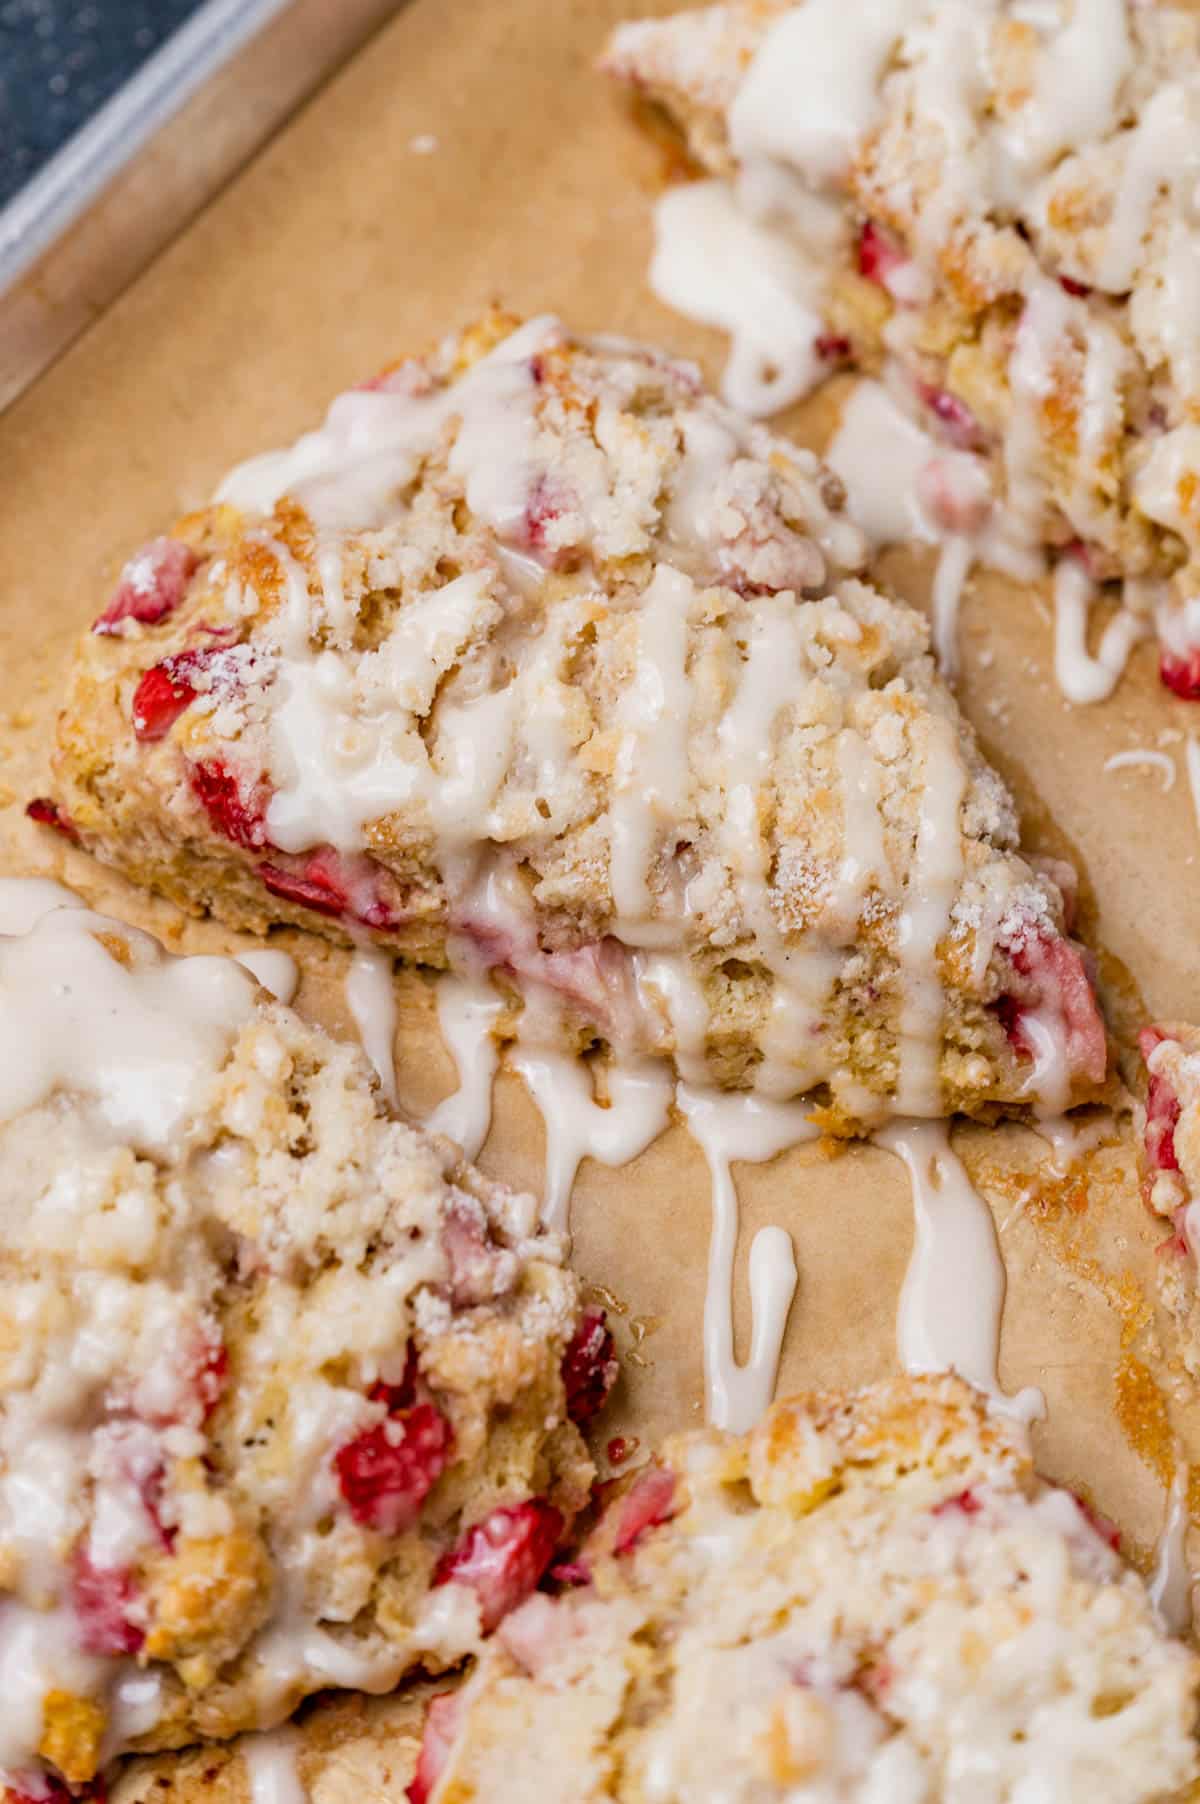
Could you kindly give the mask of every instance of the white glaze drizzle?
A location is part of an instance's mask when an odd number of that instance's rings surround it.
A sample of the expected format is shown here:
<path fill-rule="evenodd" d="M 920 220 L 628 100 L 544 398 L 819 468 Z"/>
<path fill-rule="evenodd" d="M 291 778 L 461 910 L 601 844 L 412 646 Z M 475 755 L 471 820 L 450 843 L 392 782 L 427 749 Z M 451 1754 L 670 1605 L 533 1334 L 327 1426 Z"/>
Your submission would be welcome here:
<path fill-rule="evenodd" d="M 803 397 L 825 372 L 815 344 L 821 332 L 820 285 L 812 262 L 782 236 L 747 215 L 729 184 L 716 180 L 685 183 L 665 190 L 655 209 L 655 248 L 649 275 L 651 289 L 665 303 L 692 318 L 730 333 L 733 345 L 722 378 L 722 394 L 730 404 L 755 416 L 776 411 Z"/>
<path fill-rule="evenodd" d="M 942 1113 L 939 1059 L 944 996 L 937 965 L 937 948 L 947 929 L 962 873 L 960 813 L 967 780 L 955 727 L 948 721 L 936 716 L 929 721 L 929 735 L 924 754 L 924 781 L 913 861 L 897 932 L 897 950 L 904 983 L 898 1038 L 898 1070 L 895 1105 L 897 1113 L 925 1116 Z"/>
<path fill-rule="evenodd" d="M 252 1013 L 256 984 L 231 960 L 213 957 L 169 958 L 149 935 L 80 908 L 56 906 L 21 937 L 0 940 L 0 1118 L 7 1119 L 46 1100 L 58 1088 L 72 1089 L 93 1100 L 113 1131 L 148 1152 L 166 1149 L 193 1107 L 201 1087 L 221 1063 L 238 1028 Z M 98 935 L 120 943 L 125 963 L 106 948 Z"/>
<path fill-rule="evenodd" d="M 308 1793 L 299 1773 L 298 1757 L 300 1746 L 299 1736 L 294 1730 L 283 1728 L 272 1732 L 247 1735 L 241 1745 L 249 1782 L 251 1804 L 308 1804 Z"/>
<path fill-rule="evenodd" d="M 1054 664 L 1056 680 L 1063 695 L 1072 702 L 1088 704 L 1106 699 L 1112 692 L 1124 670 L 1133 646 L 1149 634 L 1149 623 L 1127 609 L 1120 608 L 1105 628 L 1094 658 L 1087 650 L 1087 627 L 1090 608 L 1096 596 L 1096 587 L 1078 561 L 1066 556 L 1059 561 L 1054 572 Z"/>
<path fill-rule="evenodd" d="M 589 1070 L 583 1061 L 564 1053 L 518 1040 L 506 1057 L 509 1065 L 520 1074 L 544 1121 L 546 1140 L 543 1223 L 556 1231 L 568 1227 L 570 1197 L 580 1163 L 588 1156 L 607 1166 L 624 1166 L 648 1148 L 668 1124 L 673 1085 L 669 1067 L 660 1059 L 611 1066 L 607 1072 L 608 1106 L 596 1101 Z"/>
<path fill-rule="evenodd" d="M 1001 1389 L 998 1374 L 1000 1328 L 1005 1292 L 1005 1274 L 992 1215 L 949 1143 L 948 1129 L 943 1122 L 895 1122 L 875 1132 L 874 1142 L 902 1160 L 909 1175 L 914 1211 L 914 1244 L 901 1295 L 897 1324 L 898 1353 L 904 1370 L 912 1374 L 953 1370 L 987 1394 L 1001 1407 L 1028 1421 L 1045 1412 L 1041 1393 L 1029 1388 L 1010 1398 Z"/>
<path fill-rule="evenodd" d="M 475 1159 L 487 1138 L 491 1120 L 493 1084 L 499 1062 L 499 1047 L 492 1031 L 506 1006 L 485 977 L 475 978 L 452 972 L 438 977 L 436 989 L 438 1019 L 443 1039 L 455 1062 L 459 1086 L 438 1104 L 425 1122 L 430 1131 L 445 1134 L 458 1143 L 468 1159 Z"/>
<path fill-rule="evenodd" d="M 345 981 L 345 997 L 364 1048 L 379 1078 L 382 1093 L 391 1108 L 397 1108 L 397 1096 L 394 1051 L 397 1017 L 393 957 L 374 948 L 360 948 L 352 955 Z"/>
<path fill-rule="evenodd" d="M 637 616 L 638 650 L 631 682 L 623 689 L 617 705 L 617 726 L 622 730 L 609 813 L 611 894 L 618 917 L 616 932 L 625 944 L 652 943 L 664 933 L 671 942 L 679 936 L 677 922 L 656 923 L 648 870 L 662 836 L 674 832 L 685 813 L 688 793 L 690 700 L 686 666 L 690 606 L 696 587 L 689 578 L 666 564 L 658 566 L 642 598 Z"/>
<path fill-rule="evenodd" d="M 763 1162 L 818 1133 L 800 1103 L 780 1103 L 752 1095 L 705 1090 L 679 1084 L 676 1104 L 708 1162 L 711 1180 L 712 1222 L 704 1314 L 704 1369 L 708 1420 L 718 1427 L 742 1433 L 758 1420 L 774 1393 L 783 1336 L 798 1277 L 790 1237 L 778 1226 L 765 1227 L 756 1235 L 749 1256 L 752 1326 L 749 1359 L 741 1366 L 734 1355 L 732 1294 L 738 1227 L 737 1196 L 731 1168 L 733 1161 Z"/>
<path fill-rule="evenodd" d="M 1192 1629 L 1194 1576 L 1187 1557 L 1187 1541 L 1191 1524 L 1188 1503 L 1190 1470 L 1177 1447 L 1172 1481 L 1166 1496 L 1163 1525 L 1156 1545 L 1154 1566 L 1148 1582 L 1149 1595 L 1166 1630 L 1173 1635 L 1187 1635 Z"/>
<path fill-rule="evenodd" d="M 82 909 L 86 906 L 76 894 L 54 880 L 40 877 L 0 878 L 0 934 L 20 935 L 28 932 L 51 911 L 58 908 Z"/>
<path fill-rule="evenodd" d="M 1082 1119 L 1066 1115 L 1045 1115 L 1037 1117 L 1031 1124 L 1035 1132 L 1050 1144 L 1053 1155 L 1053 1167 L 1062 1176 L 1113 1133 L 1112 1116 L 1106 1111 L 1101 1111 Z"/>
<path fill-rule="evenodd" d="M 300 971 L 296 960 L 291 954 L 271 947 L 240 952 L 235 955 L 237 963 L 249 972 L 279 1002 L 289 1006 L 294 999 L 300 984 Z"/>
<path fill-rule="evenodd" d="M 1144 768 L 1157 771 L 1161 775 L 1163 792 L 1168 793 L 1173 789 L 1177 774 L 1176 765 L 1171 755 L 1163 751 L 1144 747 L 1136 747 L 1112 755 L 1105 762 L 1102 768 L 1106 773 L 1129 769 Z"/>

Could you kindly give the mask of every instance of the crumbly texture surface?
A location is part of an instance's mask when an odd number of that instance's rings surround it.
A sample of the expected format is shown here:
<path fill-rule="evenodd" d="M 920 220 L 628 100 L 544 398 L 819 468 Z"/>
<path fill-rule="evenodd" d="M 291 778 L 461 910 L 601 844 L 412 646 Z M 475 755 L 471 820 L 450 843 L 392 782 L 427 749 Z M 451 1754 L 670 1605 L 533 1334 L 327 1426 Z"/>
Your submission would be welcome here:
<path fill-rule="evenodd" d="M 363 1055 L 303 1023 L 227 960 L 170 960 L 149 937 L 78 909 L 58 909 L 25 938 L 0 939 L 0 1088 L 0 1766 L 36 1777 L 36 1761 L 80 1785 L 119 1749 L 175 1747 L 282 1720 L 306 1694 L 334 1687 L 386 1691 L 407 1671 L 454 1666 L 536 1581 L 595 1476 L 567 1391 L 586 1380 L 579 1347 L 591 1348 L 601 1399 L 613 1375 L 610 1342 L 563 1265 L 561 1241 L 540 1231 L 534 1199 L 482 1178 L 451 1145 L 389 1117 Z M 72 997 L 82 997 L 89 1028 L 79 1031 Z"/>
<path fill-rule="evenodd" d="M 1039 1796 L 1110 1803 L 1173 1798 L 1196 1777 L 1197 1656 L 1163 1634 L 1139 1581 L 1072 1496 L 1036 1479 L 1019 1436 L 955 1379 L 894 1380 L 854 1395 L 815 1395 L 778 1403 L 747 1440 L 683 1436 L 611 1508 L 582 1560 L 591 1582 L 554 1601 L 539 1595 L 510 1616 L 459 1696 L 433 1708 L 415 1794 L 421 1804 L 562 1804 L 742 1801 L 890 1800 L 890 1804 L 990 1804 Z"/>
<path fill-rule="evenodd" d="M 125 1763 L 109 1793 L 113 1804 L 195 1804 L 202 1797 L 210 1804 L 253 1804 L 256 1781 L 267 1771 L 279 1772 L 283 1784 L 293 1777 L 310 1804 L 401 1804 L 415 1770 L 432 1687 L 417 1683 L 396 1694 L 381 1698 L 347 1695 L 317 1700 L 300 1713 L 293 1727 L 266 1736 L 245 1736 L 228 1745 L 189 1750 L 181 1754 L 138 1757 Z"/>
<path fill-rule="evenodd" d="M 886 13 L 895 26 L 885 55 L 863 65 L 878 94 L 827 191 L 844 211 L 840 228 L 825 244 L 824 312 L 839 354 L 873 370 L 886 360 L 916 415 L 948 443 L 988 454 L 1001 492 L 1026 533 L 1077 556 L 1096 579 L 1127 578 L 1126 604 L 1159 617 L 1165 680 L 1182 693 L 1200 693 L 1200 615 L 1193 604 L 1197 588 L 1200 375 L 1190 283 L 1200 246 L 1191 208 L 1187 150 L 1200 118 L 1200 16 L 1191 8 L 1126 0 L 1112 8 L 1058 0 L 1034 17 L 1002 0 L 919 0 Z M 793 9 L 781 0 L 750 0 L 626 25 L 613 36 L 604 64 L 667 109 L 702 168 L 736 179 L 744 162 L 730 125 L 740 86 Z M 787 164 L 788 121 L 774 120 Z M 848 32 L 843 59 L 862 55 Z"/>
<path fill-rule="evenodd" d="M 858 580 L 863 542 L 842 516 L 837 479 L 706 395 L 694 370 L 634 345 L 573 339 L 556 322 L 495 319 L 337 400 L 319 432 L 233 472 L 218 504 L 139 553 L 78 653 L 59 727 L 56 761 L 58 824 L 138 881 L 244 929 L 294 921 L 339 939 L 364 935 L 414 961 L 490 975 L 546 1034 L 627 1056 L 668 1053 L 695 1078 L 782 1095 L 812 1093 L 828 1129 L 850 1133 L 889 1114 L 903 1089 L 907 1113 L 985 1112 L 1037 1099 L 1042 1074 L 1018 1021 L 1037 1014 L 1056 1042 L 1058 1103 L 1096 1094 L 1105 1080 L 1105 1037 L 1055 882 L 1019 858 L 1013 805 L 934 671 L 921 617 Z"/>

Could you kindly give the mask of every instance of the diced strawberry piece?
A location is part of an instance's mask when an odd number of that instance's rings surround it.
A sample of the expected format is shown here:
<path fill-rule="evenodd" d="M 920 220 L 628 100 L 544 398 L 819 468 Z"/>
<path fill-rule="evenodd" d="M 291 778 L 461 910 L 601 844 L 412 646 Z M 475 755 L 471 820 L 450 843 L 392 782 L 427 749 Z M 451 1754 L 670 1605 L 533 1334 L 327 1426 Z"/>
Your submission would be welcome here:
<path fill-rule="evenodd" d="M 168 537 L 159 537 L 145 545 L 124 567 L 119 584 L 108 606 L 93 624 L 92 632 L 102 635 L 120 633 L 124 620 L 131 619 L 147 625 L 158 624 L 175 611 L 185 595 L 188 583 L 200 560 L 190 546 Z"/>
<path fill-rule="evenodd" d="M 1159 668 L 1160 681 L 1181 699 L 1192 701 L 1200 700 L 1200 647 L 1188 652 L 1186 657 L 1164 650 L 1161 656 Z"/>
<path fill-rule="evenodd" d="M 850 360 L 852 349 L 850 338 L 841 335 L 830 333 L 822 333 L 817 336 L 814 342 L 815 353 L 825 362 L 834 363 Z"/>
<path fill-rule="evenodd" d="M 606 1314 L 602 1309 L 590 1308 L 585 1310 L 562 1362 L 562 1376 L 566 1391 L 567 1411 L 572 1421 L 581 1426 L 591 1421 L 605 1405 L 620 1372 L 613 1337 L 606 1324 Z"/>
<path fill-rule="evenodd" d="M 1031 980 L 1036 990 L 1031 1000 L 1001 998 L 996 1008 L 1011 1040 L 1020 1050 L 1031 1050 L 1024 1038 L 1022 1017 L 1036 1012 L 1054 1017 L 1057 1030 L 1063 1034 L 1069 1071 L 1096 1085 L 1103 1082 L 1107 1069 L 1107 1040 L 1104 1025 L 1080 949 L 1061 936 L 1037 927 L 1025 928 L 1005 947 L 1015 971 Z"/>
<path fill-rule="evenodd" d="M 258 866 L 258 874 L 269 891 L 283 899 L 311 909 L 319 913 L 335 917 L 343 915 L 346 899 L 345 893 L 333 884 L 323 872 L 319 871 L 314 875 L 305 875 L 285 870 L 269 862 Z"/>
<path fill-rule="evenodd" d="M 918 392 L 922 403 L 936 418 L 943 429 L 944 437 L 957 448 L 970 451 L 979 451 L 985 448 L 986 436 L 974 415 L 961 399 L 948 390 L 929 383 L 919 383 Z"/>
<path fill-rule="evenodd" d="M 606 1448 L 606 1455 L 610 1465 L 618 1466 L 627 1462 L 639 1448 L 640 1442 L 638 1437 L 613 1436 L 608 1442 Z"/>
<path fill-rule="evenodd" d="M 933 1508 L 933 1514 L 939 1516 L 949 1514 L 953 1512 L 971 1516 L 980 1512 L 983 1506 L 975 1492 L 969 1488 L 945 1500 Z"/>
<path fill-rule="evenodd" d="M 1085 297 L 1093 291 L 1090 286 L 1065 274 L 1059 276 L 1058 281 L 1065 292 L 1074 297 Z"/>
<path fill-rule="evenodd" d="M 590 1565 L 586 1559 L 579 1555 L 554 1561 L 548 1569 L 546 1576 L 556 1583 L 568 1587 L 589 1586 L 592 1582 L 592 1573 Z"/>
<path fill-rule="evenodd" d="M 50 798 L 44 797 L 35 797 L 26 805 L 25 812 L 27 817 L 39 824 L 45 825 L 55 830 L 74 843 L 79 844 L 80 835 L 69 814 Z"/>
<path fill-rule="evenodd" d="M 301 865 L 284 867 L 273 862 L 259 866 L 259 875 L 269 891 L 281 897 L 329 916 L 347 915 L 366 926 L 386 932 L 402 926 L 406 915 L 388 896 L 386 873 L 367 855 L 344 856 L 330 845 L 317 848 Z"/>
<path fill-rule="evenodd" d="M 487 1634 L 534 1589 L 550 1563 L 564 1525 L 561 1513 L 542 1499 L 532 1499 L 515 1506 L 500 1506 L 466 1532 L 457 1547 L 443 1556 L 434 1572 L 434 1586 L 455 1582 L 472 1587 L 478 1595 L 482 1630 Z"/>
<path fill-rule="evenodd" d="M 388 1420 L 362 1433 L 335 1453 L 334 1463 L 342 1493 L 356 1522 L 386 1535 L 396 1536 L 414 1525 L 424 1501 L 448 1463 L 454 1446 L 451 1426 L 432 1403 L 423 1403 L 389 1415 Z"/>
<path fill-rule="evenodd" d="M 525 510 L 521 533 L 521 541 L 539 555 L 540 561 L 553 565 L 571 553 L 572 545 L 548 546 L 550 527 L 570 511 L 572 500 L 570 493 L 562 481 L 543 474 L 535 480 Z"/>
<path fill-rule="evenodd" d="M 669 1520 L 675 1513 L 676 1474 L 668 1468 L 652 1465 L 639 1475 L 622 1501 L 613 1546 L 614 1553 L 621 1554 L 631 1551 L 647 1530 Z"/>
<path fill-rule="evenodd" d="M 451 1302 L 458 1308 L 470 1307 L 493 1300 L 511 1291 L 517 1275 L 517 1263 L 512 1253 L 492 1240 L 484 1211 L 474 1199 L 461 1195 L 447 1209 L 441 1233 L 441 1245 L 449 1266 Z"/>
<path fill-rule="evenodd" d="M 267 842 L 263 798 L 260 784 L 251 783 L 248 794 L 241 776 L 222 761 L 214 759 L 192 765 L 189 774 L 190 786 L 207 813 L 214 828 L 232 842 L 248 849 L 261 849 Z"/>
<path fill-rule="evenodd" d="M 182 653 L 166 659 L 146 671 L 140 680 L 134 695 L 132 717 L 135 735 L 140 742 L 161 741 L 195 698 L 196 691 L 192 679 L 195 673 L 194 654 Z"/>
<path fill-rule="evenodd" d="M 1155 1256 L 1161 1258 L 1172 1257 L 1186 1260 L 1193 1257 L 1192 1243 L 1187 1230 L 1187 1221 L 1190 1205 L 1184 1203 L 1177 1208 L 1171 1216 L 1172 1226 L 1172 1233 L 1155 1247 Z"/>
<path fill-rule="evenodd" d="M 860 275 L 886 288 L 891 277 L 910 261 L 907 254 L 891 234 L 873 221 L 867 220 L 862 227 L 858 244 L 858 267 Z"/>
<path fill-rule="evenodd" d="M 91 1804 L 105 1804 L 107 1792 L 103 1779 L 99 1777 L 84 1784 L 69 1787 L 55 1774 L 45 1770 L 40 1772 L 28 1771 L 15 1774 L 10 1772 L 4 1777 L 2 1794 L 5 1804 L 80 1804 L 85 1799 Z"/>
<path fill-rule="evenodd" d="M 463 1704 L 463 1693 L 444 1693 L 432 1699 L 427 1710 L 422 1742 L 415 1774 L 406 1791 L 407 1804 L 427 1804 L 444 1770 L 455 1735 Z"/>
<path fill-rule="evenodd" d="M 137 1654 L 145 1638 L 143 1629 L 129 1617 L 136 1594 L 131 1575 L 127 1568 L 97 1567 L 81 1549 L 76 1553 L 72 1569 L 71 1600 L 79 1628 L 81 1645 L 87 1653 L 115 1656 Z"/>
<path fill-rule="evenodd" d="M 1180 1118 L 1181 1104 L 1170 1083 L 1164 1076 L 1150 1071 L 1147 1096 L 1144 1141 L 1147 1160 L 1152 1170 L 1176 1171 L 1180 1169 L 1175 1147 L 1175 1131 Z M 1142 1030 L 1138 1037 L 1139 1050 L 1147 1065 L 1154 1048 L 1168 1037 L 1159 1028 L 1149 1027 Z"/>

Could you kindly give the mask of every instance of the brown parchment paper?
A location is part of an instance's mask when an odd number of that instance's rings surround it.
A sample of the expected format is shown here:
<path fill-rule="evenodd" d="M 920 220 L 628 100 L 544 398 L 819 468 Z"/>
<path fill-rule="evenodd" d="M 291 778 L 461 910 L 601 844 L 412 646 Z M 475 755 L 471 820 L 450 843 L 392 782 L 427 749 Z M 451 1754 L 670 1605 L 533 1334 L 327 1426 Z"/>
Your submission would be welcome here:
<path fill-rule="evenodd" d="M 591 64 L 626 0 L 413 0 L 0 423 L 0 858 L 6 871 L 52 871 L 101 904 L 191 949 L 227 947 L 230 937 L 134 893 L 20 814 L 25 799 L 42 790 L 56 691 L 69 650 L 128 550 L 207 497 L 229 462 L 288 439 L 320 416 L 333 392 L 475 315 L 494 297 L 523 312 L 560 311 L 577 327 L 646 335 L 720 370 L 721 345 L 660 308 L 645 288 L 652 197 L 662 181 L 663 148 L 639 133 Z M 1200 1017 L 1200 962 L 1193 957 L 1200 893 L 1200 842 L 1181 745 L 1200 717 L 1160 689 L 1146 648 L 1111 703 L 1087 710 L 1068 706 L 1053 688 L 1046 598 L 987 579 L 976 584 L 963 611 L 964 704 L 1024 809 L 1030 848 L 1073 856 L 1083 877 L 1083 928 L 1100 955 L 1112 1020 L 1125 1035 L 1153 1014 Z M 955 1141 L 995 1209 L 1010 1278 L 1001 1369 L 1007 1386 L 1042 1385 L 1050 1414 L 1036 1435 L 1044 1470 L 1081 1490 L 1123 1527 L 1129 1549 L 1145 1557 L 1159 1529 L 1175 1431 L 1200 1460 L 1189 1396 L 1170 1337 L 1152 1318 L 1157 1225 L 1140 1206 L 1128 1127 L 1069 1181 L 1054 1177 L 1045 1143 L 1022 1128 L 962 1131 Z M 708 1179 L 699 1150 L 677 1126 L 623 1173 L 585 1165 L 573 1207 L 576 1263 L 611 1299 L 626 1372 L 603 1432 L 649 1439 L 702 1419 L 700 1331 L 709 1222 Z M 812 1145 L 740 1174 L 744 1250 L 757 1227 L 772 1220 L 791 1230 L 801 1275 L 785 1348 L 782 1387 L 861 1383 L 894 1367 L 894 1311 L 912 1237 L 908 1187 L 898 1161 L 867 1145 L 832 1156 Z M 426 980 L 400 975 L 399 1088 L 418 1115 L 451 1085 Z M 503 1077 L 484 1166 L 535 1189 L 541 1178 L 541 1126 L 518 1082 Z M 346 1032 L 340 953 L 288 931 L 278 938 L 305 966 L 300 1006 Z M 1113 751 L 1166 744 L 1179 769 L 1170 794 L 1153 771 L 1103 772 Z M 902 592 L 923 599 L 923 572 L 901 557 L 887 567 Z M 826 400 L 799 427 L 818 440 L 831 408 Z M 738 1332 L 745 1331 L 744 1270 L 739 1277 Z M 637 10 L 669 10 L 667 0 L 637 0 Z"/>

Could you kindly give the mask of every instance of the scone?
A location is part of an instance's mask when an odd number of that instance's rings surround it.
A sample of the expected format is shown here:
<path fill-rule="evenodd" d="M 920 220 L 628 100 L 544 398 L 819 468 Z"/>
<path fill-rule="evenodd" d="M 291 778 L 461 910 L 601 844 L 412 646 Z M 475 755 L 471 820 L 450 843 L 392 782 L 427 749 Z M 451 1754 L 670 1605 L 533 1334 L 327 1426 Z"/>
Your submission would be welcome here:
<path fill-rule="evenodd" d="M 213 506 L 138 553 L 79 651 L 57 737 L 57 795 L 39 811 L 137 881 L 251 931 L 283 920 L 495 981 L 514 1003 L 498 1027 L 578 1049 L 602 1047 L 621 1060 L 668 1054 L 691 1080 L 813 1099 L 831 1132 L 854 1132 L 889 1115 L 1068 1105 L 1095 1094 L 1105 1080 L 1106 1038 L 1079 950 L 1065 937 L 1062 891 L 1019 858 L 1013 804 L 933 670 L 922 618 L 857 579 L 863 542 L 840 514 L 840 485 L 806 453 L 783 445 L 706 395 L 693 368 L 621 341 L 574 339 L 555 321 L 497 318 L 335 401 L 322 428 L 233 472 Z"/>
<path fill-rule="evenodd" d="M 1176 1796 L 1200 1772 L 1195 1736 L 1200 1660 L 1164 1633 L 1140 1581 L 1113 1550 L 1111 1538 L 1072 1495 L 1036 1479 L 1020 1434 L 956 1379 L 944 1377 L 885 1382 L 853 1395 L 819 1394 L 778 1403 L 745 1441 L 710 1434 L 679 1437 L 612 1507 L 574 1573 L 581 1585 L 555 1600 L 538 1594 L 507 1618 L 462 1691 L 433 1704 L 410 1804 L 751 1804 L 852 1804 L 1026 1804 L 1132 1804 Z"/>
<path fill-rule="evenodd" d="M 244 969 L 224 958 L 170 958 L 151 937 L 77 906 L 50 911 L 26 934 L 0 937 L 0 1765 L 38 1797 L 55 1776 L 82 1785 L 119 1750 L 168 1748 L 282 1720 L 306 1694 L 336 1686 L 383 1692 L 408 1671 L 453 1666 L 537 1583 L 595 1476 L 576 1421 L 594 1413 L 615 1376 L 611 1337 L 562 1263 L 562 1243 L 538 1230 L 535 1200 L 481 1177 L 450 1145 L 388 1117 L 363 1057 L 270 1000 Z"/>
<path fill-rule="evenodd" d="M 846 362 L 885 373 L 892 403 L 942 445 L 940 464 L 926 469 L 913 536 L 991 537 L 992 562 L 1043 544 L 1069 554 L 1081 578 L 1125 580 L 1125 605 L 1159 620 L 1163 680 L 1183 696 L 1200 696 L 1200 347 L 1195 324 L 1200 266 L 1193 148 L 1200 125 L 1200 18 L 1193 9 L 1127 0 L 1056 0 L 1031 8 L 1005 0 L 891 0 L 855 7 L 838 0 L 737 0 L 619 28 L 604 63 L 666 108 L 714 184 L 668 204 L 741 236 L 743 293 L 757 299 L 758 317 L 794 343 L 761 384 L 765 408 Z M 754 382 L 752 351 L 743 345 L 741 391 Z M 738 270 L 721 268 L 716 281 L 728 288 Z"/>

